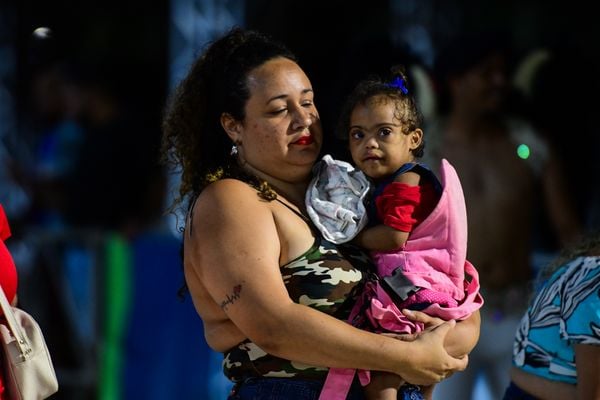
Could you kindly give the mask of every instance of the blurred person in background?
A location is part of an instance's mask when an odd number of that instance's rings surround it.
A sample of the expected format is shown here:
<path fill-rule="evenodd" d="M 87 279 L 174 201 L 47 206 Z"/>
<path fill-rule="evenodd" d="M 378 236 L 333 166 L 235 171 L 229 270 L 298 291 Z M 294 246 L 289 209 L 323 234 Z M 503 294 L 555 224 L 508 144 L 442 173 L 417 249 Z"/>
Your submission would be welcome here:
<path fill-rule="evenodd" d="M 157 161 L 159 141 L 158 126 L 153 126 L 154 119 L 143 115 L 144 111 L 137 109 L 125 81 L 133 74 L 130 66 L 111 61 L 105 65 L 87 62 L 77 66 L 71 77 L 73 82 L 79 89 L 79 111 L 76 119 L 83 132 L 71 173 L 67 176 L 65 217 L 70 226 L 123 232 L 126 236 L 132 236 L 158 217 L 162 208 L 164 180 Z"/>
<path fill-rule="evenodd" d="M 107 55 L 99 48 L 85 52 L 71 38 L 54 43 L 51 39 L 35 42 L 28 59 L 22 120 L 29 153 L 28 163 L 24 163 L 27 183 L 32 192 L 33 204 L 23 227 L 24 238 L 22 256 L 27 262 L 20 262 L 22 287 L 21 302 L 41 316 L 40 326 L 49 321 L 46 335 L 61 374 L 63 396 L 87 396 L 98 386 L 109 393 L 108 398 L 118 390 L 127 390 L 124 385 L 113 384 L 124 373 L 131 373 L 133 360 L 147 362 L 146 354 L 126 342 L 127 335 L 147 321 L 144 306 L 148 301 L 138 304 L 134 295 L 153 289 L 151 277 L 176 291 L 179 283 L 165 280 L 160 267 L 172 274 L 171 266 L 177 263 L 177 243 L 163 239 L 161 246 L 149 244 L 160 234 L 160 217 L 164 193 L 162 173 L 157 155 L 160 136 L 159 114 L 149 111 L 137 84 L 155 77 L 151 68 L 133 72 L 139 66 L 129 58 Z M 148 353 L 160 355 L 173 351 L 158 335 L 167 334 L 185 336 L 188 325 L 182 327 L 182 314 L 167 307 L 182 309 L 176 298 L 171 302 L 163 301 L 152 307 L 153 312 L 163 312 L 173 318 L 173 322 L 153 331 L 152 339 L 165 345 L 148 346 Z M 117 368 L 108 355 L 116 355 L 129 362 L 121 369 Z M 146 367 L 144 371 L 148 377 L 164 364 L 155 363 L 155 368 Z M 129 313 L 119 313 L 121 304 L 126 301 Z M 173 382 L 171 374 L 163 373 L 164 382 Z M 114 329 L 114 320 L 120 322 L 119 329 Z M 128 357 L 130 351 L 135 353 L 135 357 Z"/>
<path fill-rule="evenodd" d="M 533 400 L 537 399 L 552 400 L 572 399 L 589 400 L 600 398 L 600 308 L 600 231 L 585 237 L 579 242 L 565 249 L 559 257 L 540 271 L 531 303 L 519 326 L 514 343 L 513 354 L 513 365 L 510 371 L 511 382 L 504 396 L 504 400 Z"/>
<path fill-rule="evenodd" d="M 32 133 L 32 164 L 28 169 L 28 183 L 34 197 L 29 220 L 33 225 L 46 229 L 61 230 L 80 228 L 123 232 L 129 235 L 141 230 L 150 221 L 154 222 L 160 214 L 163 200 L 163 175 L 157 160 L 160 134 L 156 118 L 147 115 L 135 99 L 137 94 L 132 76 L 134 66 L 114 60 L 96 60 L 73 54 L 68 56 L 59 55 L 32 67 L 29 98 L 30 112 L 27 122 Z"/>
<path fill-rule="evenodd" d="M 568 243 L 580 233 L 580 224 L 574 210 L 561 167 L 551 146 L 534 130 L 529 122 L 512 116 L 509 110 L 511 46 L 506 36 L 496 32 L 477 32 L 458 37 L 441 50 L 436 61 L 435 70 L 440 89 L 440 114 L 428 124 L 429 139 L 424 160 L 430 165 L 439 165 L 440 158 L 446 158 L 455 166 L 462 183 L 467 207 L 469 237 L 468 258 L 478 267 L 482 289 L 486 304 L 482 309 L 482 326 L 480 339 L 472 354 L 469 368 L 439 384 L 433 398 L 470 399 L 478 375 L 482 374 L 494 398 L 500 399 L 509 379 L 507 371 L 511 360 L 512 338 L 526 306 L 526 299 L 534 269 L 536 223 L 535 218 L 539 209 L 544 209 L 559 243 Z"/>
<path fill-rule="evenodd" d="M 65 60 L 52 60 L 45 64 L 35 66 L 30 79 L 30 103 L 31 111 L 28 122 L 33 134 L 31 156 L 33 161 L 27 169 L 28 184 L 32 192 L 33 202 L 28 222 L 43 229 L 62 230 L 66 228 L 68 185 L 69 176 L 73 173 L 77 161 L 84 133 L 81 125 L 78 120 L 81 114 L 83 102 L 83 89 L 73 80 L 74 68 Z"/>

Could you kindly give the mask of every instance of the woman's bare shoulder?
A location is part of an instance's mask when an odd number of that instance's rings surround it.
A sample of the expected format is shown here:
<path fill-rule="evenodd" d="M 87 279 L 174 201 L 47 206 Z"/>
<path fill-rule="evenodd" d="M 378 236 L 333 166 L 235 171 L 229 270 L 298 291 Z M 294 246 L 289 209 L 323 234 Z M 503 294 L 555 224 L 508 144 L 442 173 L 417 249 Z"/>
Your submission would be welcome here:
<path fill-rule="evenodd" d="M 232 224 L 236 227 L 241 220 L 247 223 L 267 222 L 273 218 L 264 218 L 271 214 L 269 203 L 260 198 L 256 189 L 242 181 L 234 179 L 222 179 L 211 184 L 204 189 L 195 202 L 186 223 L 195 226 L 212 227 L 213 229 L 226 228 Z"/>
<path fill-rule="evenodd" d="M 226 178 L 214 182 L 207 186 L 200 195 L 199 199 L 205 198 L 206 199 L 232 198 L 232 195 L 251 196 L 256 197 L 257 190 L 247 183 L 240 180 L 230 178 Z"/>
<path fill-rule="evenodd" d="M 206 211 L 210 213 L 217 209 L 239 208 L 243 203 L 246 208 L 252 204 L 259 205 L 261 200 L 256 189 L 242 181 L 234 179 L 223 179 L 212 183 L 205 188 L 201 193 L 192 208 L 193 213 Z"/>
<path fill-rule="evenodd" d="M 185 247 L 184 258 L 189 266 L 211 265 L 210 259 L 221 260 L 231 251 L 231 243 L 235 243 L 237 249 L 244 249 L 251 255 L 271 248 L 264 243 L 278 243 L 275 223 L 270 205 L 259 197 L 256 190 L 244 182 L 232 179 L 224 179 L 213 183 L 203 190 L 193 206 L 186 222 Z"/>

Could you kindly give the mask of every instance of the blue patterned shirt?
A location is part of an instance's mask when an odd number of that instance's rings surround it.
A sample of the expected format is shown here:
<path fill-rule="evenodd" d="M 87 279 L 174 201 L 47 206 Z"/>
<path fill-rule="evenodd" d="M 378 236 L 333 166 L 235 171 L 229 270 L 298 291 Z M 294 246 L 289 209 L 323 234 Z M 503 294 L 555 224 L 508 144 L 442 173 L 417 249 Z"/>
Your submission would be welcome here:
<path fill-rule="evenodd" d="M 513 364 L 527 372 L 550 380 L 573 384 L 577 382 L 576 364 L 574 346 L 577 344 L 600 345 L 600 257 L 580 257 L 559 268 L 543 286 L 532 302 L 517 331 L 513 351 Z"/>

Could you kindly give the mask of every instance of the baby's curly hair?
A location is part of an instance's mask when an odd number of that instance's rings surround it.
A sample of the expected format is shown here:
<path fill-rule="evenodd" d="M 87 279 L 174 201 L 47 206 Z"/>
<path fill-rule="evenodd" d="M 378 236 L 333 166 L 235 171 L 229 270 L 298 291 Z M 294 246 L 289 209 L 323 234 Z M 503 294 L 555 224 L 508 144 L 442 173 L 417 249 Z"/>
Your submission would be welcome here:
<path fill-rule="evenodd" d="M 389 77 L 384 79 L 378 76 L 372 76 L 358 83 L 358 84 L 348 97 L 342 108 L 336 129 L 338 137 L 343 138 L 347 138 L 350 126 L 350 118 L 352 113 L 356 106 L 366 104 L 368 100 L 376 96 L 384 96 L 396 103 L 396 109 L 395 116 L 403 125 L 403 132 L 406 134 L 422 126 L 423 122 L 423 116 L 418 108 L 414 95 L 412 94 L 405 68 L 402 64 L 391 67 L 391 72 Z M 413 150 L 413 155 L 418 158 L 422 157 L 424 152 L 425 143 L 424 139 L 420 146 Z"/>
<path fill-rule="evenodd" d="M 296 57 L 285 46 L 258 32 L 235 27 L 220 38 L 209 44 L 203 53 L 192 65 L 187 75 L 177 87 L 170 99 L 164 113 L 162 126 L 163 132 L 161 151 L 161 160 L 172 172 L 181 173 L 181 183 L 178 196 L 171 207 L 171 211 L 181 204 L 184 199 L 191 201 L 210 183 L 223 178 L 230 177 L 244 180 L 256 187 L 263 198 L 271 201 L 277 195 L 268 185 L 256 178 L 245 173 L 237 164 L 235 158 L 230 155 L 231 141 L 222 128 L 220 118 L 223 113 L 227 113 L 237 120 L 243 120 L 245 116 L 245 105 L 250 96 L 247 80 L 248 73 L 273 58 L 284 57 L 297 62 Z"/>

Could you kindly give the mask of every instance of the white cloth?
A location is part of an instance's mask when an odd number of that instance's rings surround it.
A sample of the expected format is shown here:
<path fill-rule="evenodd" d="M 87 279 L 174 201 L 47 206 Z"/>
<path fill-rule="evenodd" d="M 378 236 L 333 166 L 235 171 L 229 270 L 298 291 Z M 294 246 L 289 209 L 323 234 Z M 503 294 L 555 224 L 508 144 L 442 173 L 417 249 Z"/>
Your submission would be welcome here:
<path fill-rule="evenodd" d="M 335 160 L 329 155 L 325 155 L 315 166 L 313 170 L 313 178 L 306 193 L 305 200 L 308 214 L 314 224 L 321 232 L 324 238 L 336 244 L 347 242 L 354 238 L 367 222 L 367 212 L 363 201 L 370 189 L 370 184 L 365 175 L 350 164 L 340 160 Z"/>

